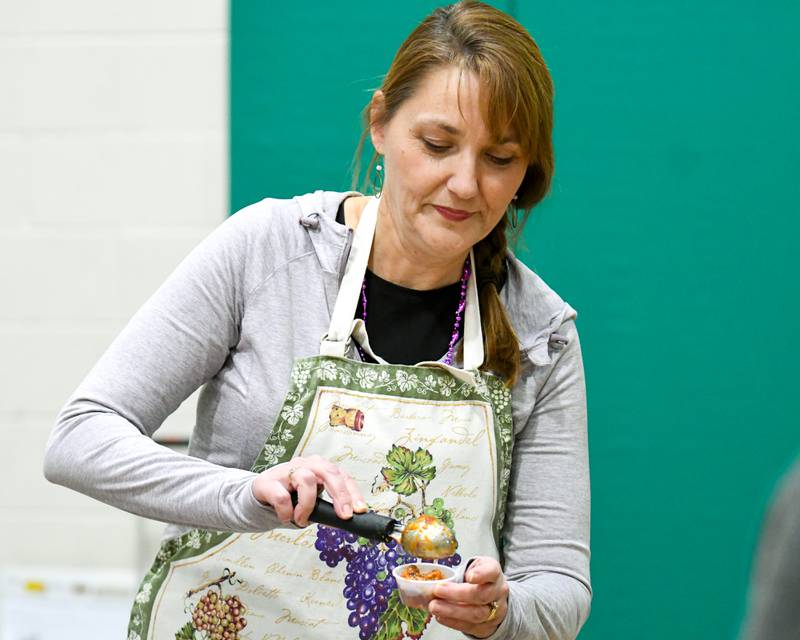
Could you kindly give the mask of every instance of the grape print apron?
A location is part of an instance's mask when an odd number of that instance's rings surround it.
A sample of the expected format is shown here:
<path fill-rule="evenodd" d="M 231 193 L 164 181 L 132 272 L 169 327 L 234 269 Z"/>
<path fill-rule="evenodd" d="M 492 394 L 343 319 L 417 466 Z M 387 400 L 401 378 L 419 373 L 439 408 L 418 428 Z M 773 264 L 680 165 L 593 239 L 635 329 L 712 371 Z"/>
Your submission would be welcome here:
<path fill-rule="evenodd" d="M 362 319 L 353 321 L 377 220 L 378 199 L 373 198 L 362 212 L 327 336 L 323 338 L 319 355 L 296 360 L 283 406 L 252 470 L 257 473 L 297 456 L 322 455 L 352 475 L 371 509 L 404 522 L 423 513 L 437 516 L 453 529 L 460 545 L 455 555 L 439 562 L 461 568 L 471 556 L 485 555 L 497 558 L 509 477 L 512 442 L 511 395 L 500 379 L 478 370 L 484 358 L 475 273 L 468 283 L 464 325 L 463 370 L 433 361 L 411 366 L 388 364 L 372 352 Z M 374 543 L 329 527 L 312 524 L 305 528 L 287 527 L 256 533 L 239 533 L 193 530 L 164 542 L 134 601 L 129 626 L 129 640 L 330 640 L 397 640 L 420 637 L 429 640 L 463 637 L 461 633 L 438 624 L 425 610 L 409 608 L 401 604 L 391 569 L 412 559 L 397 543 Z M 369 364 L 353 358 L 354 340 L 377 361 Z"/>

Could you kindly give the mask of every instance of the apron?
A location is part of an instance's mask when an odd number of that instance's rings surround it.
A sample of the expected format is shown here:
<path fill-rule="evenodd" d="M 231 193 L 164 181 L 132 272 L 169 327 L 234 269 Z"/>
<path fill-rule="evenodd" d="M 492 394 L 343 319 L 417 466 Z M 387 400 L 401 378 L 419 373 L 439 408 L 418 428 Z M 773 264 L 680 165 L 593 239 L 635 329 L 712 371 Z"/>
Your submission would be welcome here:
<path fill-rule="evenodd" d="M 371 509 L 404 522 L 424 512 L 439 517 L 452 528 L 459 543 L 457 554 L 440 562 L 461 568 L 471 556 L 484 555 L 498 558 L 509 477 L 513 437 L 510 392 L 498 377 L 478 371 L 484 357 L 475 270 L 468 284 L 464 323 L 463 370 L 433 361 L 411 366 L 388 364 L 371 351 L 363 320 L 354 318 L 374 234 L 379 200 L 373 197 L 362 212 L 327 335 L 323 338 L 319 355 L 295 361 L 290 387 L 274 426 L 251 470 L 257 473 L 298 456 L 321 455 L 351 474 Z M 438 640 L 463 637 L 461 633 L 438 624 L 426 610 L 408 608 L 400 602 L 391 569 L 412 559 L 395 543 L 373 543 L 342 531 L 312 523 L 306 528 L 291 526 L 255 533 L 219 532 L 195 529 L 163 543 L 134 600 L 129 627 L 129 640 L 301 640 L 397 640 L 408 637 Z M 377 363 L 368 363 L 355 359 L 354 339 Z"/>

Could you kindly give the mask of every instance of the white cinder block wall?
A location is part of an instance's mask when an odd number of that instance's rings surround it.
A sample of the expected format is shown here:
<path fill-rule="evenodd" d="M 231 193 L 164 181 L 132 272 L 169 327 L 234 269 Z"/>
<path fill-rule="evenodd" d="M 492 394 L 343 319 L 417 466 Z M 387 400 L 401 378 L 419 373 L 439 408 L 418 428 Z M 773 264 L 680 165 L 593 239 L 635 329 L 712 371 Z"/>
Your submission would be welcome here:
<path fill-rule="evenodd" d="M 43 446 L 60 407 L 128 319 L 194 245 L 225 218 L 227 210 L 228 3 L 224 0 L 140 0 L 131 3 L 114 0 L 0 0 L 0 354 L 0 455 L 2 459 L 0 493 L 0 569 L 20 566 L 140 569 L 156 543 L 162 525 L 137 523 L 137 518 L 46 482 L 41 471 Z M 187 435 L 193 423 L 193 397 L 165 425 L 164 432 Z"/>

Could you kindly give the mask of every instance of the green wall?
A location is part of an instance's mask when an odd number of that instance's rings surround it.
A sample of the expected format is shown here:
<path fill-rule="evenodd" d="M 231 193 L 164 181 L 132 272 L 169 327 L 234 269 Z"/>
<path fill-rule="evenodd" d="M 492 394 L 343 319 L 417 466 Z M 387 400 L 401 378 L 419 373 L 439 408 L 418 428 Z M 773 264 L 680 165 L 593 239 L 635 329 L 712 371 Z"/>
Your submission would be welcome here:
<path fill-rule="evenodd" d="M 593 507 L 593 611 L 580 640 L 734 638 L 744 609 L 751 558 L 766 503 L 776 481 L 800 448 L 800 430 L 794 410 L 800 303 L 796 254 L 800 192 L 800 49 L 797 45 L 800 5 L 795 2 L 580 2 L 496 2 L 530 29 L 551 68 L 556 87 L 556 177 L 551 194 L 529 221 L 520 256 L 579 311 L 589 396 Z M 403 38 L 439 2 L 371 3 L 316 2 L 284 3 L 233 0 L 231 26 L 231 211 L 266 196 L 286 197 L 318 188 L 347 188 L 349 162 L 359 134 L 359 114 Z"/>

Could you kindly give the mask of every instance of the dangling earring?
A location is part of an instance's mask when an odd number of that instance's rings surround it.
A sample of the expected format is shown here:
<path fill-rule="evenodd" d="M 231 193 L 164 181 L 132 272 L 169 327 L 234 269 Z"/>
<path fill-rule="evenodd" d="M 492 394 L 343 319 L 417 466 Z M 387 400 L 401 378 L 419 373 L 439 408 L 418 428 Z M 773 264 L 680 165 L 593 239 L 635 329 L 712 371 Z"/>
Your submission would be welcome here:
<path fill-rule="evenodd" d="M 371 182 L 373 182 L 373 189 L 376 191 L 375 196 L 376 198 L 380 198 L 382 193 L 384 177 L 383 168 L 382 164 L 376 164 L 375 169 L 376 170 L 375 179 Z M 374 186 L 377 181 L 377 188 Z"/>
<path fill-rule="evenodd" d="M 517 201 L 518 195 L 514 195 L 512 199 L 507 208 L 506 213 L 509 219 L 512 228 L 516 230 L 518 223 L 518 210 L 515 204 L 516 199 Z"/>

